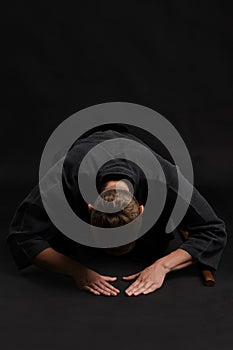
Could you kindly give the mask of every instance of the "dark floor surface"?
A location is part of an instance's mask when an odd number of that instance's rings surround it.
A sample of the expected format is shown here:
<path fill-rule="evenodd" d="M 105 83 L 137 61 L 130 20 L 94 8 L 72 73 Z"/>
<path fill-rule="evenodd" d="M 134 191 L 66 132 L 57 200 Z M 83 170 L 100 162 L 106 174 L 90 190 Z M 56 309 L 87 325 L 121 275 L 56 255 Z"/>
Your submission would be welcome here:
<path fill-rule="evenodd" d="M 215 287 L 208 287 L 204 286 L 196 265 L 168 274 L 162 288 L 151 294 L 134 297 L 129 297 L 124 294 L 124 290 L 130 283 L 121 280 L 121 276 L 130 274 L 138 271 L 146 265 L 142 262 L 129 260 L 125 257 L 111 257 L 90 263 L 99 273 L 119 276 L 117 281 L 113 283 L 122 291 L 117 297 L 97 296 L 78 290 L 71 279 L 65 276 L 44 271 L 35 267 L 30 267 L 21 272 L 18 272 L 5 246 L 4 240 L 1 241 L 1 257 L 0 272 L 1 276 L 0 299 L 1 321 L 1 349 L 6 350 L 25 349 L 41 350 L 54 349 L 58 350 L 81 349 L 131 349 L 212 349 L 231 350 L 233 346 L 233 288 L 232 245 L 230 237 L 219 268 L 215 275 L 217 283 Z M 6 231 L 10 211 L 5 206 L 5 219 L 2 225 L 2 232 Z M 231 222 L 228 222 L 228 232 L 232 230 Z"/>

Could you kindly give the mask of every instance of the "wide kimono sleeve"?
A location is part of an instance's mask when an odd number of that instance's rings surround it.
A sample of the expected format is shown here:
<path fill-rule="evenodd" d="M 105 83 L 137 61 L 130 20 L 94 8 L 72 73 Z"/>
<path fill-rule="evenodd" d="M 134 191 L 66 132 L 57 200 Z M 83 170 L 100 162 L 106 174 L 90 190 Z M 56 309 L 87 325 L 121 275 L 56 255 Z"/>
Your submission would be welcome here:
<path fill-rule="evenodd" d="M 7 238 L 7 243 L 14 260 L 19 270 L 22 269 L 32 264 L 32 261 L 35 256 L 50 246 L 49 241 L 59 234 L 60 232 L 52 223 L 45 210 L 42 202 L 39 185 L 36 185 L 18 207 L 10 224 L 9 231 Z M 68 156 L 68 161 L 64 162 L 62 182 L 65 195 L 69 196 L 70 204 L 72 206 L 72 198 L 75 198 L 74 187 L 74 179 L 72 169 L 72 165 Z M 54 179 L 54 186 L 56 181 L 56 173 Z M 72 197 L 73 192 L 74 196 Z"/>
<path fill-rule="evenodd" d="M 217 216 L 215 212 L 204 197 L 200 194 L 196 188 L 194 188 L 190 205 L 185 216 L 180 224 L 180 228 L 189 232 L 188 238 L 181 244 L 180 248 L 185 250 L 189 253 L 201 263 L 215 270 L 217 270 L 225 247 L 227 242 L 227 234 L 225 224 L 221 218 Z"/>
<path fill-rule="evenodd" d="M 33 258 L 42 251 L 51 246 L 48 242 L 49 238 L 54 231 L 53 230 L 52 224 L 45 211 L 40 197 L 39 186 L 36 186 L 22 202 L 18 207 L 12 220 L 9 229 L 9 233 L 7 237 L 7 243 L 14 260 L 19 270 L 22 269 L 30 265 L 31 265 Z"/>
<path fill-rule="evenodd" d="M 183 249 L 193 256 L 199 262 L 215 271 L 218 267 L 225 247 L 227 242 L 227 235 L 225 223 L 216 213 L 207 201 L 193 185 L 189 184 L 188 180 L 183 177 L 178 168 L 173 165 L 168 165 L 167 161 L 165 167 L 169 173 L 168 177 L 168 197 L 172 198 L 173 204 L 178 195 L 180 199 L 189 203 L 188 208 L 182 220 L 178 226 L 180 230 L 188 231 L 188 236 L 184 241 L 179 248 Z M 178 192 L 177 171 L 179 172 L 181 181 L 185 183 L 184 188 L 189 188 L 192 186 L 191 202 L 187 202 L 185 191 Z"/>

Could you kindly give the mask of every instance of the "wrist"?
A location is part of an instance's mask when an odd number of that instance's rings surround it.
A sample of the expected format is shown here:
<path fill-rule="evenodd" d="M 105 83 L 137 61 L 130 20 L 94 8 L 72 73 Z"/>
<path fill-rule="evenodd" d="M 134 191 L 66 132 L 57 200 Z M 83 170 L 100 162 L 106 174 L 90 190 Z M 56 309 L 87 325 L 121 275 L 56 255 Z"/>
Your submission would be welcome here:
<path fill-rule="evenodd" d="M 74 279 L 77 278 L 77 277 L 80 273 L 85 267 L 79 263 L 78 262 L 74 262 L 70 267 L 70 268 L 67 274 L 68 274 L 68 276 Z"/>
<path fill-rule="evenodd" d="M 169 265 L 169 264 L 166 259 L 162 258 L 161 258 L 156 261 L 155 262 L 153 265 L 156 266 L 160 266 L 160 268 L 162 268 L 165 272 L 166 274 L 170 272 L 171 270 L 170 266 Z"/>
<path fill-rule="evenodd" d="M 176 270 L 181 269 L 188 266 L 194 262 L 194 258 L 186 251 L 180 248 L 177 249 L 173 251 L 169 254 L 159 259 L 158 259 L 156 263 L 158 263 L 168 272 L 170 272 Z"/>

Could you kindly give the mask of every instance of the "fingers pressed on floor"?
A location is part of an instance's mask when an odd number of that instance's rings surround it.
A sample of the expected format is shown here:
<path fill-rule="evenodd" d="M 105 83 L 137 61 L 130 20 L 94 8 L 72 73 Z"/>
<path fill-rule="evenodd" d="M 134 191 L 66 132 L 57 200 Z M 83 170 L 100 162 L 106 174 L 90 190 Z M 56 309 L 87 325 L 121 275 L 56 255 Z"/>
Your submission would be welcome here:
<path fill-rule="evenodd" d="M 102 278 L 107 281 L 107 280 L 112 281 L 117 279 L 117 277 L 113 277 L 109 276 L 101 275 Z"/>
<path fill-rule="evenodd" d="M 133 293 L 134 295 L 138 295 L 139 294 L 151 287 L 152 283 L 150 282 L 148 283 L 146 283 L 140 287 L 137 288 Z"/>
<path fill-rule="evenodd" d="M 130 280 L 134 279 L 138 277 L 139 273 L 136 274 L 128 276 L 124 276 L 123 279 L 126 280 Z"/>
<path fill-rule="evenodd" d="M 85 289 L 84 290 L 88 292 L 92 292 L 91 293 L 96 295 L 100 295 L 100 293 L 94 289 L 88 286 L 87 286 L 83 288 Z"/>
<path fill-rule="evenodd" d="M 108 286 L 105 285 L 101 283 L 99 286 L 101 286 L 99 287 L 106 291 L 112 294 L 116 295 L 117 293 L 117 292 L 113 290 Z"/>
<path fill-rule="evenodd" d="M 143 292 L 143 294 L 148 294 L 155 291 L 157 288 L 158 290 L 158 286 L 154 285 L 152 285 L 152 286 Z"/>
<path fill-rule="evenodd" d="M 108 296 L 111 295 L 111 292 L 106 291 L 102 286 L 96 284 L 94 287 L 94 289 L 95 289 L 101 293 L 101 294 L 108 295 Z"/>
<path fill-rule="evenodd" d="M 142 282 L 140 281 L 136 280 L 138 281 L 136 281 L 127 288 L 126 291 L 130 291 L 134 289 L 136 287 Z"/>
<path fill-rule="evenodd" d="M 117 293 L 119 292 L 119 290 L 110 284 L 103 280 L 102 282 L 101 280 L 101 284 L 106 288 L 108 288 L 108 290 L 112 292 Z"/>

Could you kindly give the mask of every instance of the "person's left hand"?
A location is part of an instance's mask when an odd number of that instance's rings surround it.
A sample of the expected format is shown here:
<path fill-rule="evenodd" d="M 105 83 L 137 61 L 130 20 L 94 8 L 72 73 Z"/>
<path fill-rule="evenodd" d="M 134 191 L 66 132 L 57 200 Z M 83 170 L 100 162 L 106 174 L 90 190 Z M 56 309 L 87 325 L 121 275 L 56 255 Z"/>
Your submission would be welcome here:
<path fill-rule="evenodd" d="M 147 294 L 152 292 L 156 290 L 162 286 L 165 277 L 168 271 L 165 268 L 160 262 L 155 262 L 155 263 L 146 268 L 140 272 L 137 273 L 126 277 L 122 277 L 122 279 L 126 281 L 131 280 L 137 278 L 135 282 L 130 285 L 125 291 L 125 293 L 129 296 L 133 295 L 136 296 L 140 294 Z"/>

